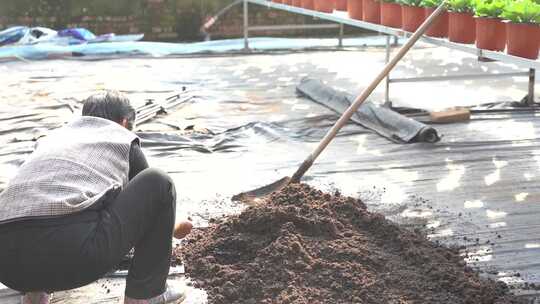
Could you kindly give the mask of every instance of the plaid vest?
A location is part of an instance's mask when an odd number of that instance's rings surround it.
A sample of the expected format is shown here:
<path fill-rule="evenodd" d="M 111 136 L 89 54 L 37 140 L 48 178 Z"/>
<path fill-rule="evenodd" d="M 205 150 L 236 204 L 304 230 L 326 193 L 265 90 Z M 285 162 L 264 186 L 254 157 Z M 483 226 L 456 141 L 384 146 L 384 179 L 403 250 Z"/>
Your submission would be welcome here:
<path fill-rule="evenodd" d="M 105 195 L 120 191 L 128 183 L 129 155 L 132 142 L 138 139 L 136 135 L 114 122 L 100 118 L 83 116 L 64 126 L 53 131 L 39 141 L 36 149 L 19 169 L 17 173 L 9 182 L 6 188 L 0 194 L 0 224 L 30 218 L 44 218 L 61 216 L 81 211 L 91 206 Z"/>

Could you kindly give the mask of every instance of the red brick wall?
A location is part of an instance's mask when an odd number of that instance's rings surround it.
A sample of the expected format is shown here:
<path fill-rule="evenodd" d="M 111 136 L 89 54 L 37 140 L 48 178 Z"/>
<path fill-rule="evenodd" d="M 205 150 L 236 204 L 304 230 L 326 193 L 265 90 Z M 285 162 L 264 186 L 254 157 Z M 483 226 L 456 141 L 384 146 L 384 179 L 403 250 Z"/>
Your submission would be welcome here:
<path fill-rule="evenodd" d="M 214 6 L 204 11 L 197 4 L 205 1 L 199 0 L 139 0 L 143 2 L 141 11 L 133 15 L 120 16 L 104 15 L 100 16 L 90 15 L 66 16 L 65 14 L 57 16 L 0 16 L 0 29 L 13 25 L 45 26 L 57 29 L 69 27 L 82 27 L 87 28 L 97 34 L 103 34 L 113 32 L 118 34 L 145 33 L 145 40 L 162 41 L 174 41 L 199 40 L 203 38 L 203 34 L 199 30 L 206 20 L 231 1 L 225 1 L 213 2 Z M 311 18 L 282 11 L 270 9 L 256 5 L 250 5 L 249 25 L 272 25 L 318 23 L 325 23 Z M 235 38 L 243 36 L 243 9 L 241 4 L 234 7 L 220 17 L 218 21 L 208 31 L 213 39 L 226 38 Z M 326 35 L 337 36 L 338 29 L 329 29 L 327 30 L 307 30 L 256 32 L 250 33 L 250 36 L 317 36 Z"/>

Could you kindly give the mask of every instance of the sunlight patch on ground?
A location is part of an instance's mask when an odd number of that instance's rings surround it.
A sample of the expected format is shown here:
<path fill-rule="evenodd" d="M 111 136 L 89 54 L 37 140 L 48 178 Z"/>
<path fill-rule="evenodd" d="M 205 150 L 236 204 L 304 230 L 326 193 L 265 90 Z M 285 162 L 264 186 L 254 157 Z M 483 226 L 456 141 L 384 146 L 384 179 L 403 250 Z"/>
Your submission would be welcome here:
<path fill-rule="evenodd" d="M 496 169 L 494 172 L 484 177 L 484 181 L 487 186 L 490 186 L 500 180 L 500 169 Z"/>
<path fill-rule="evenodd" d="M 536 138 L 536 136 L 533 122 L 518 122 L 509 118 L 508 120 L 498 122 L 496 126 L 489 124 L 469 124 L 468 129 L 472 131 L 479 132 L 491 135 L 495 138 L 512 138 L 515 142 L 511 145 L 516 146 L 521 145 L 520 140 Z"/>
<path fill-rule="evenodd" d="M 430 229 L 439 227 L 441 224 L 442 223 L 438 220 L 431 220 L 426 224 L 426 228 Z"/>
<path fill-rule="evenodd" d="M 336 162 L 336 166 L 341 167 L 346 167 L 350 165 L 350 163 L 349 162 L 344 160 L 341 160 Z"/>
<path fill-rule="evenodd" d="M 521 192 L 523 193 L 516 194 L 515 197 L 515 201 L 517 202 L 521 202 L 525 200 L 527 198 L 528 194 L 529 193 Z"/>
<path fill-rule="evenodd" d="M 507 223 L 505 222 L 497 222 L 489 224 L 489 228 L 493 228 L 491 229 L 506 227 L 507 225 Z"/>
<path fill-rule="evenodd" d="M 495 158 L 494 157 L 492 161 L 496 168 L 500 169 L 505 167 L 509 164 L 508 163 L 507 161 L 499 161 Z"/>
<path fill-rule="evenodd" d="M 402 169 L 386 169 L 383 173 L 394 181 L 403 183 L 410 186 L 419 178 L 419 175 L 417 171 L 409 171 Z"/>
<path fill-rule="evenodd" d="M 440 230 L 433 234 L 429 234 L 428 237 L 429 238 L 447 237 L 450 236 L 454 235 L 454 233 L 452 229 L 449 228 L 447 229 Z"/>
<path fill-rule="evenodd" d="M 382 205 L 403 205 L 406 199 L 407 199 L 407 195 L 402 187 L 398 184 L 388 180 L 389 179 L 378 176 L 370 176 L 369 183 L 369 188 L 374 187 L 370 185 L 384 185 L 384 191 L 381 191 L 379 196 L 377 200 Z M 348 179 L 350 182 L 350 177 Z"/>
<path fill-rule="evenodd" d="M 500 180 L 500 170 L 508 165 L 508 161 L 498 161 L 495 157 L 491 160 L 494 165 L 496 169 L 494 172 L 484 177 L 485 184 L 488 186 L 492 185 L 498 181 Z"/>
<path fill-rule="evenodd" d="M 485 205 L 484 204 L 482 201 L 478 200 L 474 200 L 472 201 L 465 201 L 464 206 L 464 208 L 468 209 L 477 208 L 481 208 Z"/>
<path fill-rule="evenodd" d="M 387 191 L 381 195 L 381 203 L 386 204 L 402 204 L 405 197 L 405 195 L 404 191 L 400 187 L 393 185 L 387 185 Z"/>
<path fill-rule="evenodd" d="M 401 214 L 402 217 L 409 218 L 426 218 L 432 216 L 433 214 L 431 211 L 414 209 L 405 209 Z"/>
<path fill-rule="evenodd" d="M 491 247 L 481 247 L 481 248 L 474 252 L 469 252 L 465 258 L 466 263 L 482 262 L 486 262 L 492 260 L 493 257 L 492 252 L 493 252 Z"/>
<path fill-rule="evenodd" d="M 525 281 L 521 278 L 517 277 L 513 274 L 511 274 L 505 273 L 504 276 L 499 278 L 498 280 L 508 285 L 519 285 L 524 283 Z"/>
<path fill-rule="evenodd" d="M 438 192 L 446 191 L 450 191 L 455 189 L 460 186 L 460 179 L 464 176 L 465 172 L 465 165 L 458 165 L 452 164 L 452 160 L 446 159 L 447 164 L 446 167 L 450 172 L 447 176 L 439 181 L 436 186 Z"/>
<path fill-rule="evenodd" d="M 523 175 L 526 180 L 528 181 L 532 180 L 535 176 L 533 174 L 529 173 L 524 173 Z"/>
<path fill-rule="evenodd" d="M 500 211 L 486 210 L 486 216 L 491 219 L 497 219 L 506 217 L 507 213 L 508 212 Z"/>
<path fill-rule="evenodd" d="M 361 135 L 356 137 L 355 137 L 351 140 L 358 144 L 357 150 L 357 154 L 368 154 L 376 156 L 381 156 L 384 154 L 379 150 L 365 147 L 365 143 L 367 138 L 367 135 Z"/>

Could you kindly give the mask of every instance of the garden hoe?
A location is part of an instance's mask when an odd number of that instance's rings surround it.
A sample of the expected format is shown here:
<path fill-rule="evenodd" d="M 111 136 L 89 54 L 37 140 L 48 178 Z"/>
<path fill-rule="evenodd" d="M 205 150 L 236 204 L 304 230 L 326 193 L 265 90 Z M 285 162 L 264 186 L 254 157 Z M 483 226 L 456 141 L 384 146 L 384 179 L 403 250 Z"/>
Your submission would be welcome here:
<path fill-rule="evenodd" d="M 232 197 L 232 200 L 242 202 L 253 205 L 260 201 L 266 196 L 285 187 L 290 184 L 299 183 L 303 176 L 322 152 L 335 137 L 340 130 L 380 83 L 406 54 L 445 9 L 446 1 L 443 1 L 439 6 L 423 23 L 410 38 L 401 48 L 397 54 L 388 62 L 384 68 L 364 91 L 356 99 L 327 133 L 312 153 L 308 156 L 297 170 L 292 177 L 285 177 L 271 184 L 246 192 L 238 194 Z"/>

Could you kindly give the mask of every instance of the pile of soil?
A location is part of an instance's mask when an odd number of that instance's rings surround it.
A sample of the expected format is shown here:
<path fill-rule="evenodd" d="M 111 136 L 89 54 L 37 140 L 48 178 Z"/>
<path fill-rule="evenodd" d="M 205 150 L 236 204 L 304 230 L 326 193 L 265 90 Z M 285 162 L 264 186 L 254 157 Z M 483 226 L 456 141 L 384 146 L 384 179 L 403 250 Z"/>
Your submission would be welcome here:
<path fill-rule="evenodd" d="M 385 219 L 382 215 L 369 212 L 361 201 L 353 198 L 327 194 L 302 184 L 289 186 L 268 198 L 264 203 L 247 209 L 239 215 L 222 220 L 204 231 L 192 233 L 181 251 L 186 267 L 186 273 L 194 280 L 197 287 L 203 288 L 209 293 L 209 303 L 450 303 L 454 304 L 465 303 L 484 304 L 491 303 L 524 303 L 508 294 L 508 289 L 504 283 L 483 279 L 465 264 L 457 249 L 450 249 L 429 241 L 422 234 L 405 229 Z"/>

